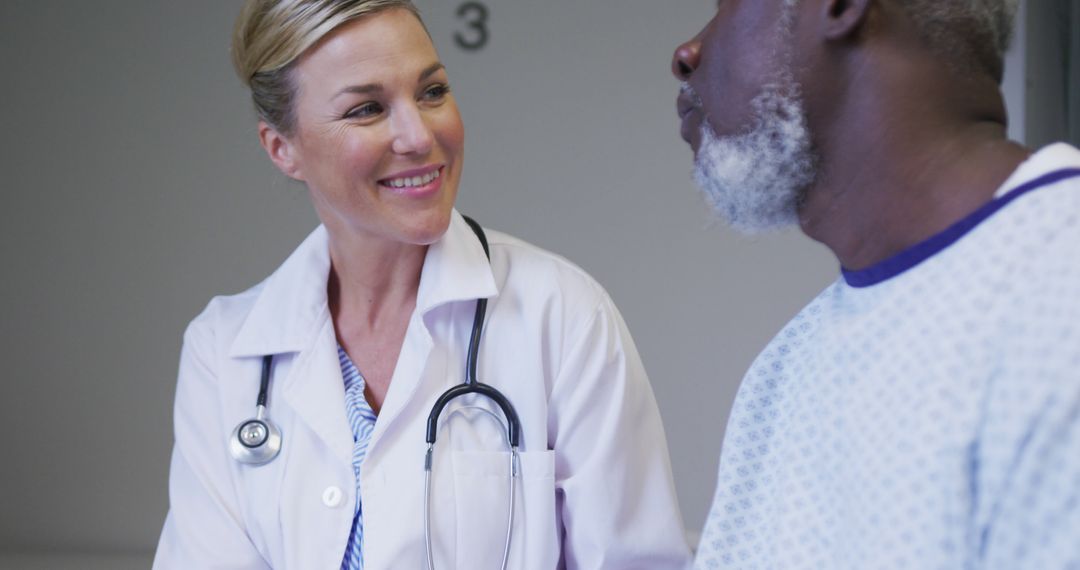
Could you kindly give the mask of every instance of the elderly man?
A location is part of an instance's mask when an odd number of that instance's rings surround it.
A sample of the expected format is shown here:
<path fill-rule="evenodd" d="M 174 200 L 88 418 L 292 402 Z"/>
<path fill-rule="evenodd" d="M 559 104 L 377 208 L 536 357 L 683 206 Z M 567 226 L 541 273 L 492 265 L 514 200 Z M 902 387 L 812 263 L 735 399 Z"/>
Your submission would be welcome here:
<path fill-rule="evenodd" d="M 1017 0 L 720 0 L 714 19 L 674 54 L 673 71 L 684 84 L 678 103 L 683 136 L 695 150 L 695 177 L 717 212 L 738 229 L 753 231 L 794 225 L 835 252 L 842 269 L 839 278 L 793 319 L 762 352 L 742 382 L 727 428 L 714 503 L 698 550 L 698 568 L 1080 568 L 1080 151 L 1060 143 L 1034 153 L 1006 139 L 1006 114 L 998 84 Z"/>

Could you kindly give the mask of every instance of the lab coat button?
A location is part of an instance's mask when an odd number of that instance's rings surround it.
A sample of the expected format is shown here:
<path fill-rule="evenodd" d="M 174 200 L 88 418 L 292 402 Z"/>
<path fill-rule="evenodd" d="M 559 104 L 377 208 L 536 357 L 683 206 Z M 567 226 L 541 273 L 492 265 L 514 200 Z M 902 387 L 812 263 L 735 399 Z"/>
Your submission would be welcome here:
<path fill-rule="evenodd" d="M 336 486 L 330 486 L 325 489 L 322 495 L 322 502 L 326 507 L 333 508 L 340 506 L 344 495 L 341 489 Z"/>

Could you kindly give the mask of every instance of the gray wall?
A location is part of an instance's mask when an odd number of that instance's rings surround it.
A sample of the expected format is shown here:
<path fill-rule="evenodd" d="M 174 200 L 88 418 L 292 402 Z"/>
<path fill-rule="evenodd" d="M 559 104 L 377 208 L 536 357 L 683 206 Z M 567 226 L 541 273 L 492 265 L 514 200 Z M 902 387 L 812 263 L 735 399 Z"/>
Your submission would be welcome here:
<path fill-rule="evenodd" d="M 1037 3 L 1032 2 L 1023 25 L 1025 36 L 1023 60 L 1025 65 L 1024 132 L 1026 141 L 1031 145 L 1038 146 L 1061 140 L 1069 140 L 1074 144 L 1080 144 L 1080 0 L 1041 0 Z"/>
<path fill-rule="evenodd" d="M 0 218 L 2 356 L 7 371 L 0 390 L 0 568 L 33 568 L 32 553 L 67 552 L 46 567 L 88 567 L 88 555 L 98 553 L 100 568 L 146 567 L 165 513 L 174 377 L 183 327 L 214 294 L 241 291 L 270 273 L 316 223 L 304 191 L 277 174 L 258 148 L 249 101 L 228 65 L 229 31 L 240 1 L 6 0 L 0 3 L 0 59 L 5 78 L 0 115 L 0 161 L 6 184 Z M 491 227 L 508 231 L 573 259 L 605 284 L 624 313 L 650 372 L 666 424 L 683 511 L 690 530 L 700 529 L 709 503 L 728 408 L 739 379 L 755 354 L 781 325 L 835 275 L 836 263 L 825 249 L 796 234 L 742 239 L 711 220 L 689 178 L 691 155 L 677 134 L 669 54 L 712 15 L 712 1 L 657 2 L 650 0 L 491 0 L 491 44 L 475 54 L 454 47 L 457 0 L 421 0 L 426 17 L 449 72 L 467 128 L 467 158 L 458 207 Z M 1014 72 L 1009 85 L 1024 85 Z"/>

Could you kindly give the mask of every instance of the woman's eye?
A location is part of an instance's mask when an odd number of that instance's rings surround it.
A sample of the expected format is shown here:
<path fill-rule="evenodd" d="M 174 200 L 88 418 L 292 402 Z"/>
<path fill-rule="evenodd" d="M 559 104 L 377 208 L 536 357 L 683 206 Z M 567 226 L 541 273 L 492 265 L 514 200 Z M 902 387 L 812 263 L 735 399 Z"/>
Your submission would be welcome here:
<path fill-rule="evenodd" d="M 450 90 L 449 86 L 445 84 L 437 84 L 429 87 L 423 92 L 423 98 L 428 101 L 439 101 L 446 97 Z"/>
<path fill-rule="evenodd" d="M 368 102 L 352 108 L 344 114 L 344 118 L 357 119 L 369 118 L 377 115 L 382 112 L 382 107 L 378 103 L 372 102 Z"/>

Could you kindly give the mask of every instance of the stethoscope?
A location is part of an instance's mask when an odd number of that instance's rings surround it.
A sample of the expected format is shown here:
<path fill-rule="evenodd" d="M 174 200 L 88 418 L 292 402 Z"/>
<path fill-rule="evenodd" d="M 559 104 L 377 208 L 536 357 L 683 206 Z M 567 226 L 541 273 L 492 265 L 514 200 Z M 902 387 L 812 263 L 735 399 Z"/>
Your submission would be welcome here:
<path fill-rule="evenodd" d="M 476 369 L 487 304 L 486 297 L 476 300 L 476 306 L 466 361 L 466 378 L 464 382 L 445 391 L 436 401 L 429 414 L 426 429 L 426 450 L 424 462 L 425 479 L 424 520 L 425 546 L 429 570 L 435 570 L 431 526 L 431 476 L 440 415 L 450 402 L 462 396 L 476 394 L 487 398 L 499 407 L 507 423 L 499 422 L 506 430 L 506 442 L 510 453 L 509 460 L 507 527 L 501 569 L 505 570 L 508 564 L 515 508 L 515 492 L 520 473 L 519 449 L 521 429 L 519 417 L 509 399 L 493 386 L 476 381 Z M 280 429 L 267 418 L 267 397 L 274 356 L 266 354 L 263 358 L 260 386 L 257 401 L 255 417 L 241 422 L 233 431 L 229 440 L 229 450 L 234 459 L 243 464 L 262 465 L 274 459 L 281 451 L 282 437 Z M 488 242 L 481 226 L 471 218 L 463 216 L 482 244 L 485 254 L 490 262 L 490 252 Z M 498 416 L 484 408 L 474 408 L 491 415 L 498 421 Z"/>

